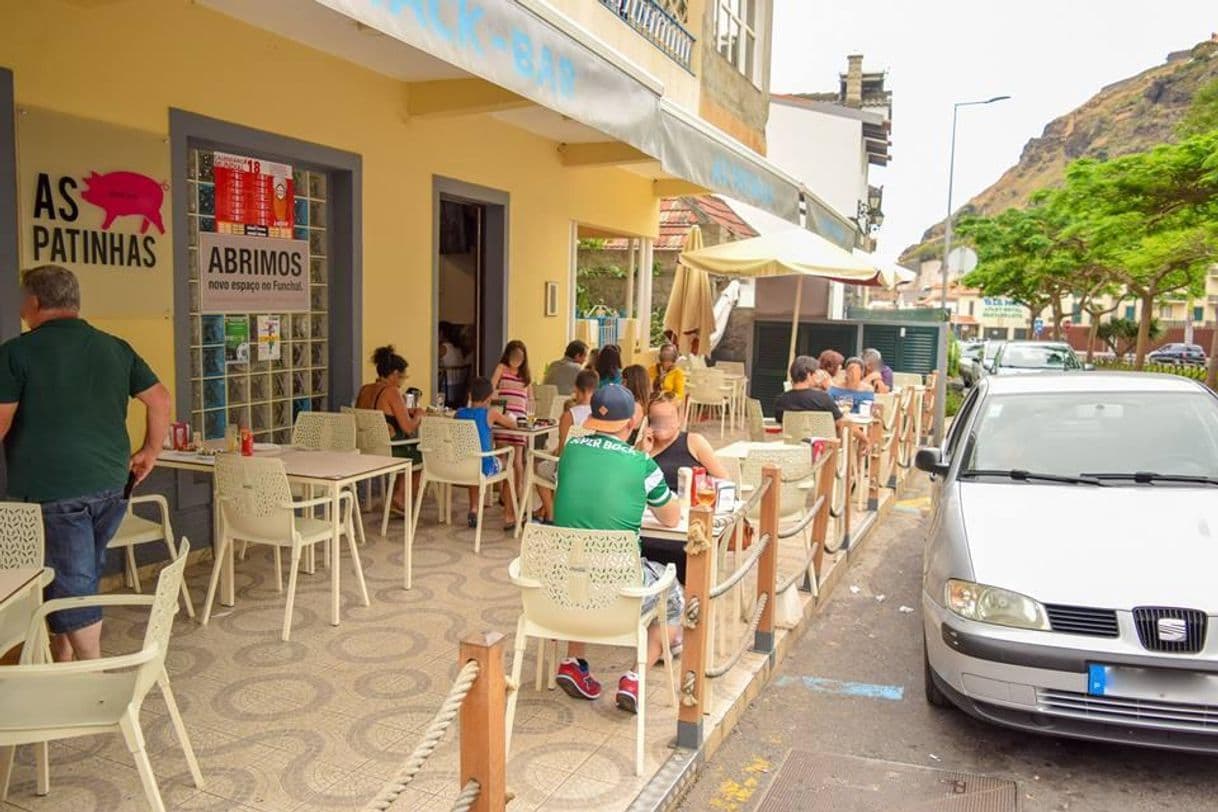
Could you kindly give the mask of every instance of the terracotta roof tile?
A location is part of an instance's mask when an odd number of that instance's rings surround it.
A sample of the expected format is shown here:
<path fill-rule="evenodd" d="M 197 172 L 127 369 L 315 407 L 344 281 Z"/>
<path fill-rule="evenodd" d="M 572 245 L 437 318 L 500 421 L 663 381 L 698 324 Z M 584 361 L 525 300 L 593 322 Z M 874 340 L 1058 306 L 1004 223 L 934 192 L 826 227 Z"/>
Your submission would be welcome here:
<path fill-rule="evenodd" d="M 714 195 L 662 198 L 659 216 L 659 235 L 654 244 L 655 250 L 679 251 L 691 226 L 696 224 L 702 226 L 719 225 L 735 240 L 757 236 L 758 232 L 745 221 L 722 199 Z M 611 250 L 624 250 L 628 247 L 626 239 L 608 240 L 604 246 Z"/>

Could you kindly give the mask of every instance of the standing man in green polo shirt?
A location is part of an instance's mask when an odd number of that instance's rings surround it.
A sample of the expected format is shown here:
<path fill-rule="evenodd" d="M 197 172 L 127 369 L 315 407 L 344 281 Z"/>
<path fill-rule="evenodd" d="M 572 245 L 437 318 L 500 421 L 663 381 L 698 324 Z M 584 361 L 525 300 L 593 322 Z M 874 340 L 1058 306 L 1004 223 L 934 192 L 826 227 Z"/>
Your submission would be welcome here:
<path fill-rule="evenodd" d="M 604 530 L 627 530 L 639 534 L 645 508 L 650 508 L 660 523 L 671 528 L 680 522 L 680 505 L 650 453 L 650 439 L 645 440 L 643 452 L 635 449 L 625 440 L 635 427 L 635 400 L 630 391 L 617 384 L 607 384 L 592 395 L 591 412 L 582 425 L 596 433 L 566 441 L 558 465 L 554 512 L 556 526 Z M 572 698 L 598 700 L 602 690 L 584 658 L 584 643 L 568 643 L 568 657 L 560 666 L 555 681 Z M 660 658 L 663 634 L 668 634 L 671 645 L 679 641 L 684 600 L 679 583 L 669 591 L 666 605 L 648 631 L 648 665 Z M 620 678 L 615 703 L 625 711 L 638 712 L 638 675 L 629 671 Z M 642 559 L 643 587 L 654 583 L 664 574 L 664 566 Z M 658 595 L 644 599 L 643 613 L 650 612 L 659 599 Z"/>
<path fill-rule="evenodd" d="M 0 345 L 0 436 L 5 448 L 9 499 L 41 503 L 45 533 L 45 561 L 56 573 L 45 593 L 45 599 L 94 595 L 103 571 L 107 546 L 127 511 L 124 490 L 130 473 L 138 483 L 151 472 L 170 423 L 170 395 L 147 365 L 125 341 L 98 330 L 79 317 L 80 293 L 78 281 L 70 270 L 47 264 L 23 272 L 20 314 L 30 331 Z M 90 607 L 53 612 L 48 619 L 53 634 L 52 653 L 56 661 L 100 657 L 101 608 Z M 148 409 L 143 446 L 133 455 L 126 429 L 128 401 L 134 396 Z"/>

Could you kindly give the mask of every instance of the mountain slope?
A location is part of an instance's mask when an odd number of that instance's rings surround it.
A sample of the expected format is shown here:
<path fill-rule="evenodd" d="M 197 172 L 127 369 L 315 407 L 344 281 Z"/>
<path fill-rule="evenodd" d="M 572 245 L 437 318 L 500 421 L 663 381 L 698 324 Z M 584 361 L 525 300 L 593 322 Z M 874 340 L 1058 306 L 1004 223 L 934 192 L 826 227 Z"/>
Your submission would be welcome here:
<path fill-rule="evenodd" d="M 1218 34 L 1187 51 L 1172 53 L 1163 64 L 1104 87 L 1080 107 L 1050 122 L 1039 137 L 1028 140 L 1017 163 L 990 186 L 957 210 L 957 217 L 964 213 L 996 214 L 1008 208 L 1026 205 L 1032 193 L 1062 181 L 1067 163 L 1081 157 L 1106 158 L 1141 151 L 1174 138 L 1175 128 L 1199 88 L 1218 77 Z M 941 251 L 943 224 L 941 220 L 926 231 L 920 243 L 905 248 L 900 261 L 915 263 L 921 259 L 935 256 Z"/>

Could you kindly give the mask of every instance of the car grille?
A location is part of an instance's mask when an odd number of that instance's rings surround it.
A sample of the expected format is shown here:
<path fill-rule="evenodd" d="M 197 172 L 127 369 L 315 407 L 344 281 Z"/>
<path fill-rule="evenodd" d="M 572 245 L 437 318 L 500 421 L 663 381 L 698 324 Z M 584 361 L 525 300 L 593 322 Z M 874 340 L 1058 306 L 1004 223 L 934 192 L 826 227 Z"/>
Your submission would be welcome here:
<path fill-rule="evenodd" d="M 1207 616 L 1198 610 L 1158 607 L 1138 607 L 1133 610 L 1134 623 L 1140 640 L 1145 648 L 1152 651 L 1170 653 L 1198 653 L 1204 645 L 1207 626 Z M 1170 641 L 1161 639 L 1159 620 L 1172 619 L 1183 621 L 1185 628 L 1184 639 L 1177 641 Z"/>
<path fill-rule="evenodd" d="M 1218 706 L 1092 695 L 1058 690 L 1037 689 L 1037 701 L 1043 711 L 1051 714 L 1086 720 L 1135 726 L 1212 733 L 1218 732 Z"/>
<path fill-rule="evenodd" d="M 1119 629 L 1115 610 L 1059 605 L 1046 605 L 1045 608 L 1053 631 L 1104 637 L 1119 637 Z"/>

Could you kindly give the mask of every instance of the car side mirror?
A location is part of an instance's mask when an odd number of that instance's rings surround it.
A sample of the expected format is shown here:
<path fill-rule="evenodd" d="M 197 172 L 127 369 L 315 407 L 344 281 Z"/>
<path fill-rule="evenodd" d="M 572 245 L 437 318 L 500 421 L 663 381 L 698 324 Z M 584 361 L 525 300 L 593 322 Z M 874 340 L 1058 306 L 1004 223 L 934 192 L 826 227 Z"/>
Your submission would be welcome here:
<path fill-rule="evenodd" d="M 914 464 L 917 469 L 933 475 L 943 476 L 947 474 L 950 466 L 943 461 L 942 450 L 936 447 L 925 447 L 919 449 L 915 456 Z"/>

